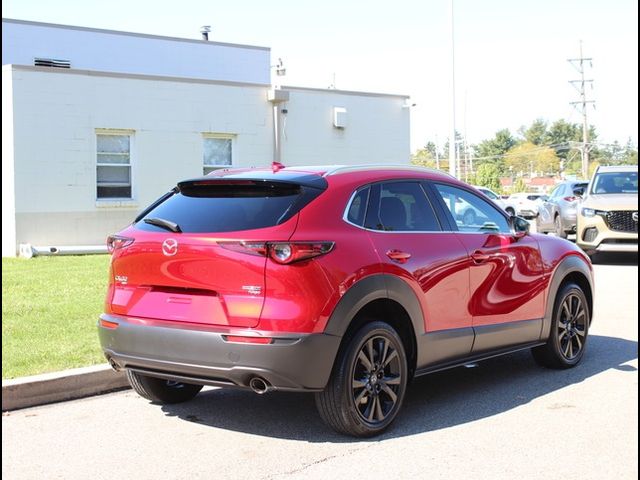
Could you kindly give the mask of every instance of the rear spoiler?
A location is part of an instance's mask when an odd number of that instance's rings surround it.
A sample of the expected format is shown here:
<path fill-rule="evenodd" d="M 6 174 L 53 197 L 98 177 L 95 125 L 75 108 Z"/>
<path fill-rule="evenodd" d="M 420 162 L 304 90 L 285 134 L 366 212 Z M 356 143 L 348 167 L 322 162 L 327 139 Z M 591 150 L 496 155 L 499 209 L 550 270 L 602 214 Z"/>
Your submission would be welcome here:
<path fill-rule="evenodd" d="M 201 185 L 243 185 L 253 184 L 294 185 L 325 190 L 328 186 L 326 179 L 320 175 L 314 174 L 302 174 L 299 172 L 287 172 L 280 170 L 276 172 L 259 171 L 255 172 L 247 171 L 233 174 L 229 174 L 218 176 L 211 175 L 185 180 L 178 183 L 176 187 L 180 190 L 186 187 L 191 187 Z"/>

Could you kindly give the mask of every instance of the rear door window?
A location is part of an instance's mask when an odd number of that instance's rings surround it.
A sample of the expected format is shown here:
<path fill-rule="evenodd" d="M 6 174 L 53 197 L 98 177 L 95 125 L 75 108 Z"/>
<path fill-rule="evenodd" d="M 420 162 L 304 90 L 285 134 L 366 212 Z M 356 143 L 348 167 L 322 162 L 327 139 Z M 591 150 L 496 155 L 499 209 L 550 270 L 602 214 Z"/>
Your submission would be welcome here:
<path fill-rule="evenodd" d="M 403 181 L 405 182 L 391 182 L 373 185 L 369 198 L 369 205 L 366 216 L 365 227 L 374 230 L 404 232 L 423 232 L 440 231 L 441 228 L 434 211 L 422 187 L 419 182 Z"/>
<path fill-rule="evenodd" d="M 446 211 L 450 213 L 458 230 L 463 232 L 478 233 L 510 233 L 510 228 L 506 217 L 495 207 L 480 196 L 469 191 L 450 185 L 435 183 L 434 186 L 446 208 Z"/>
<path fill-rule="evenodd" d="M 319 195 L 324 190 L 288 183 L 249 181 L 207 181 L 181 184 L 179 188 L 171 195 L 153 205 L 136 219 L 135 227 L 141 230 L 152 231 L 167 231 L 160 224 L 167 222 L 178 227 L 180 232 L 189 233 L 211 233 L 249 230 L 270 227 L 280 224 L 289 219 L 308 203 Z"/>

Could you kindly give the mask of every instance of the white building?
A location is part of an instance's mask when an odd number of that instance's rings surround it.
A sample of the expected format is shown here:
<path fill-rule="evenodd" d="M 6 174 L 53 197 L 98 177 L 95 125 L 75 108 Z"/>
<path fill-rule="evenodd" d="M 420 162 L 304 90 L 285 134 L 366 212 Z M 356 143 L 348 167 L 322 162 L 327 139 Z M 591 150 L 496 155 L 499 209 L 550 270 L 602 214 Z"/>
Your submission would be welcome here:
<path fill-rule="evenodd" d="M 41 246 L 102 245 L 106 236 L 130 223 L 137 212 L 174 185 L 178 180 L 201 175 L 221 166 L 265 166 L 277 159 L 286 165 L 317 164 L 408 163 L 410 154 L 408 96 L 290 87 L 273 88 L 270 82 L 271 61 L 269 48 L 165 37 L 2 19 L 2 256 L 15 256 L 20 243 Z"/>

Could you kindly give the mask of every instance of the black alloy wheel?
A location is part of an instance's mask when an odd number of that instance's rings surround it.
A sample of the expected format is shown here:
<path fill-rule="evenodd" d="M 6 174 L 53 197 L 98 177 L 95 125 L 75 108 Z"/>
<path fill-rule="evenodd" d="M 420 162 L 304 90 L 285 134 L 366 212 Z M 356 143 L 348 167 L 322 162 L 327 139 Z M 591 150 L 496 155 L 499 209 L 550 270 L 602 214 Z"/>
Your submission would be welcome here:
<path fill-rule="evenodd" d="M 549 335 L 546 344 L 532 348 L 532 354 L 537 363 L 548 368 L 563 369 L 576 366 L 583 358 L 587 342 L 591 316 L 590 308 L 585 295 L 581 287 L 573 283 L 566 283 L 560 286 L 555 299 L 552 322 Z"/>
<path fill-rule="evenodd" d="M 374 336 L 369 338 L 359 351 L 352 369 L 352 396 L 355 408 L 363 421 L 374 426 L 382 423 L 393 410 L 398 401 L 398 396 L 401 384 L 401 367 L 398 352 L 387 338 L 383 336 Z"/>
<path fill-rule="evenodd" d="M 559 318 L 557 324 L 556 336 L 557 335 L 561 353 L 569 362 L 580 356 L 586 342 L 587 330 L 587 311 L 582 302 L 582 298 L 576 294 L 569 294 L 563 301 Z"/>
<path fill-rule="evenodd" d="M 368 437 L 379 434 L 389 426 L 398 414 L 404 398 L 408 379 L 407 359 L 403 342 L 396 331 L 389 324 L 379 321 L 374 321 L 364 325 L 351 337 L 346 340 L 338 355 L 329 381 L 324 390 L 315 395 L 317 409 L 324 422 L 339 433 L 360 437 Z"/>

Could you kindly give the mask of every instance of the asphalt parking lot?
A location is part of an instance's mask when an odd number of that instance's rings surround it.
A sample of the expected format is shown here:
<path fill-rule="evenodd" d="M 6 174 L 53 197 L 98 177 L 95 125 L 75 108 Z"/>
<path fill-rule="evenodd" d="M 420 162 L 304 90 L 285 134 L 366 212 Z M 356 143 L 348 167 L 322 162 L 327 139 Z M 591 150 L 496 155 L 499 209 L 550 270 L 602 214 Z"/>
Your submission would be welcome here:
<path fill-rule="evenodd" d="M 40 478 L 82 479 L 87 478 L 205 478 L 210 479 L 345 478 L 488 478 L 636 479 L 638 475 L 638 349 L 638 256 L 606 255 L 595 265 L 596 281 L 595 316 L 584 361 L 579 367 L 562 372 L 538 368 L 527 351 L 483 362 L 474 368 L 460 368 L 417 379 L 411 387 L 402 413 L 388 432 L 374 440 L 360 441 L 335 435 L 319 421 L 311 395 L 275 393 L 261 396 L 241 391 L 209 389 L 187 404 L 161 407 L 150 404 L 129 391 L 11 412 L 2 416 L 2 477 L 9 479 Z"/>

